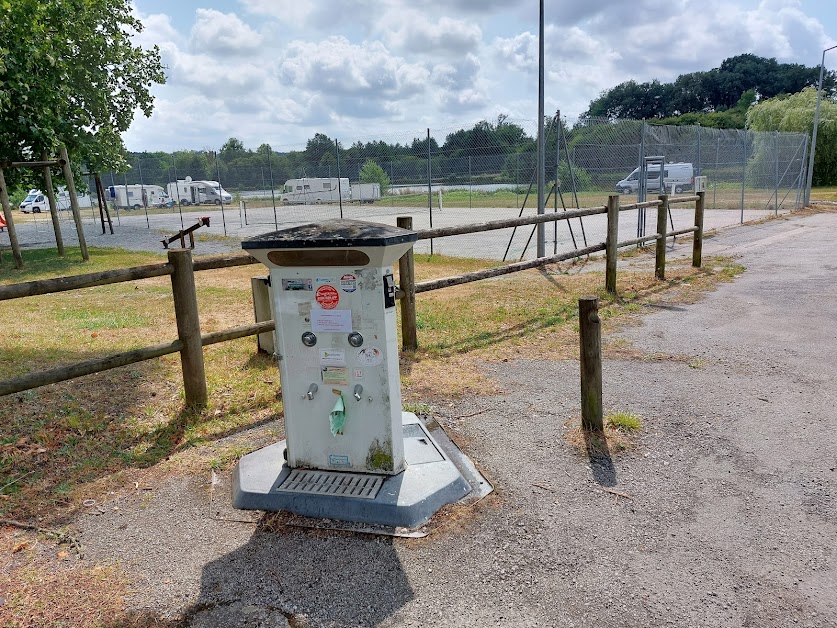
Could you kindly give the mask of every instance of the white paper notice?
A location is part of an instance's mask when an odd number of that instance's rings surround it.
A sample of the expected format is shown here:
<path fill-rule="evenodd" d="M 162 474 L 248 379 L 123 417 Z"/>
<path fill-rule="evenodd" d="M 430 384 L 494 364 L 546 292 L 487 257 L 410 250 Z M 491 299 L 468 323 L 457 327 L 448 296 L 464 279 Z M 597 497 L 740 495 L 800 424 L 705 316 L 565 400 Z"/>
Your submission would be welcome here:
<path fill-rule="evenodd" d="M 311 310 L 311 319 L 312 331 L 317 332 L 352 332 L 351 310 L 325 310 L 316 308 Z"/>

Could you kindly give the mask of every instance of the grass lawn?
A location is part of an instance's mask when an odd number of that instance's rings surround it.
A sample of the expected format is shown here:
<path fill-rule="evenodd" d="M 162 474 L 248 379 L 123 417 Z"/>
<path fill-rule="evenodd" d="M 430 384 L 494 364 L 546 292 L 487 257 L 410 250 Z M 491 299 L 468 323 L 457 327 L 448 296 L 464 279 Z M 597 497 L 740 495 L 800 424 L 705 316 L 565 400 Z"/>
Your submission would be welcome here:
<path fill-rule="evenodd" d="M 179 355 L 173 355 L 0 398 L 0 515 L 23 519 L 39 516 L 51 519 L 112 483 L 123 482 L 123 472 L 153 467 L 158 469 L 228 467 L 242 454 L 266 443 L 229 444 L 221 439 L 257 425 L 270 424 L 268 439 L 282 438 L 282 407 L 278 369 L 269 357 L 256 353 L 254 337 L 209 346 L 205 350 L 210 405 L 198 415 L 184 411 Z M 601 296 L 605 332 L 637 311 L 642 303 L 702 290 L 741 271 L 731 260 L 708 261 L 703 269 L 671 265 L 667 282 L 656 282 L 651 271 L 620 273 L 618 299 L 604 294 L 602 272 L 578 272 L 583 264 L 536 270 L 421 294 L 416 301 L 420 350 L 402 357 L 402 385 L 405 404 L 421 404 L 494 390 L 478 366 L 485 360 L 573 357 L 577 352 L 577 297 L 592 293 Z M 176 331 L 169 277 L 163 277 L 1 302 L 0 370 L 5 378 L 176 339 Z M 253 322 L 249 277 L 264 274 L 261 264 L 198 273 L 196 278 L 202 330 L 204 334 Z M 162 255 L 93 248 L 90 263 L 81 262 L 78 250 L 70 250 L 66 259 L 58 259 L 54 250 L 25 250 L 26 271 L 0 267 L 0 283 L 10 283 L 163 261 Z M 418 281 L 463 273 L 496 264 L 482 260 L 417 255 L 416 268 Z"/>

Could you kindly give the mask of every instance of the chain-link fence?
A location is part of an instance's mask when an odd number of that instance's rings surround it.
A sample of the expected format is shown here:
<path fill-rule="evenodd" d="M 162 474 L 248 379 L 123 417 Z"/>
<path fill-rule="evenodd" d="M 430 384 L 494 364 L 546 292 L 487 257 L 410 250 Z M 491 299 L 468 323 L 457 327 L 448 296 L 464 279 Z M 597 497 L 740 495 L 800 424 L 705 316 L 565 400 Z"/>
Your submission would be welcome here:
<path fill-rule="evenodd" d="M 168 231 L 195 223 L 193 214 L 221 213 L 212 220 L 229 236 L 240 237 L 302 223 L 342 217 L 394 223 L 397 215 L 413 215 L 415 228 L 440 227 L 536 213 L 537 209 L 536 162 L 536 122 L 501 119 L 469 128 L 430 129 L 407 134 L 359 139 L 317 135 L 304 146 L 261 146 L 251 150 L 232 139 L 219 151 L 189 151 L 133 157 L 128 173 L 100 173 L 114 221 L 140 220 L 150 229 Z M 692 126 L 664 126 L 641 121 L 584 120 L 569 128 L 555 118 L 546 121 L 546 211 L 606 204 L 608 194 L 621 192 L 624 202 L 632 202 L 647 189 L 648 196 L 659 194 L 650 179 L 656 166 L 647 166 L 648 185 L 636 186 L 648 158 L 662 158 L 665 164 L 665 191 L 684 194 L 693 189 L 693 176 L 707 176 L 707 209 L 726 210 L 718 220 L 726 224 L 798 208 L 804 181 L 807 135 L 721 130 Z M 530 233 L 518 231 L 458 237 L 428 243 L 434 252 L 474 257 L 533 258 L 535 249 Z M 567 249 L 604 239 L 604 225 L 587 219 L 556 227 L 547 237 L 549 250 Z M 98 220 L 96 208 L 89 209 L 91 217 Z"/>

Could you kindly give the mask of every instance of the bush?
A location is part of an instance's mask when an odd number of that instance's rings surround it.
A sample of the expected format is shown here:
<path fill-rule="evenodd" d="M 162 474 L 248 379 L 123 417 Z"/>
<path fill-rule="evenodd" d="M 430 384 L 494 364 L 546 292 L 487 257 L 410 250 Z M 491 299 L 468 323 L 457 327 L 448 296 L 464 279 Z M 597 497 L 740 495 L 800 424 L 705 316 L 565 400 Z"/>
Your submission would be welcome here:
<path fill-rule="evenodd" d="M 389 177 L 383 169 L 374 160 L 368 159 L 363 165 L 360 171 L 360 181 L 364 183 L 378 183 L 380 186 L 380 191 L 381 195 L 386 195 L 391 182 Z"/>

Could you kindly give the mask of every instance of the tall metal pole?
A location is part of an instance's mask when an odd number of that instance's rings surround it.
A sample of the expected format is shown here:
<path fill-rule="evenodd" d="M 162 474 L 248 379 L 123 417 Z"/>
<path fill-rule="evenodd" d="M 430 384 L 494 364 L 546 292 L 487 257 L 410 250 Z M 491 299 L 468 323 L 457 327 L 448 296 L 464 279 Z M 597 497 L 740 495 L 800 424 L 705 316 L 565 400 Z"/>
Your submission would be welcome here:
<path fill-rule="evenodd" d="M 824 65 L 825 53 L 830 50 L 837 48 L 837 45 L 823 50 L 818 84 L 817 95 L 813 127 L 810 156 L 805 196 L 805 205 L 810 205 L 810 195 L 811 191 L 818 128 L 820 104 L 824 71 Z"/>
<path fill-rule="evenodd" d="M 341 174 L 339 158 L 339 144 L 337 139 L 335 137 L 335 148 L 337 171 L 339 204 L 340 218 L 343 219 L 343 210 L 341 178 Z"/>
<path fill-rule="evenodd" d="M 271 194 L 273 207 L 274 219 L 275 228 L 278 230 L 278 221 L 276 204 L 275 195 L 275 190 L 274 179 L 272 169 L 272 146 L 268 153 L 268 162 L 271 185 Z"/>
<path fill-rule="evenodd" d="M 744 220 L 745 190 L 747 171 L 747 132 L 745 128 L 742 132 L 742 169 L 741 200 L 740 219 L 740 223 L 743 224 Z"/>
<path fill-rule="evenodd" d="M 544 119 L 544 0 L 540 0 L 539 5 L 539 75 L 538 98 L 538 163 L 537 168 L 538 206 L 537 211 L 539 215 L 545 213 L 544 201 L 545 195 L 545 164 Z M 545 223 L 540 223 L 537 228 L 537 258 L 545 257 Z"/>
<path fill-rule="evenodd" d="M 775 153 L 775 208 L 774 215 L 778 215 L 779 206 L 780 202 L 778 198 L 780 181 L 779 168 L 779 132 L 775 131 L 774 135 Z"/>
<path fill-rule="evenodd" d="M 220 201 L 220 205 L 222 217 L 222 222 L 224 234 L 226 237 L 227 233 L 224 209 L 223 196 L 221 190 L 223 189 L 221 183 L 220 168 L 218 154 L 216 151 L 213 151 L 213 155 L 216 167 L 216 171 L 218 179 L 218 192 Z"/>
<path fill-rule="evenodd" d="M 427 127 L 427 149 L 428 159 L 427 170 L 428 198 L 429 218 L 430 228 L 433 229 L 432 194 L 432 182 L 431 159 L 430 129 Z M 433 255 L 433 240 L 431 237 L 430 242 L 430 254 Z"/>

